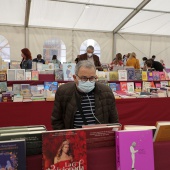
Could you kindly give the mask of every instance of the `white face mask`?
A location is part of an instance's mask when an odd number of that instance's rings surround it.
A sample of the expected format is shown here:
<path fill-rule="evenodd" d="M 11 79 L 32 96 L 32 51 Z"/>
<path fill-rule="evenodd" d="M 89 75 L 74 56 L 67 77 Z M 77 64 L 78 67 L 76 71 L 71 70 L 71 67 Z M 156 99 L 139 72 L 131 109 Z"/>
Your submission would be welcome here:
<path fill-rule="evenodd" d="M 87 53 L 88 57 L 91 57 L 92 55 L 92 53 Z"/>
<path fill-rule="evenodd" d="M 95 86 L 95 82 L 89 82 L 91 81 L 82 82 L 80 79 L 78 82 L 78 87 L 82 92 L 87 93 L 93 90 Z"/>

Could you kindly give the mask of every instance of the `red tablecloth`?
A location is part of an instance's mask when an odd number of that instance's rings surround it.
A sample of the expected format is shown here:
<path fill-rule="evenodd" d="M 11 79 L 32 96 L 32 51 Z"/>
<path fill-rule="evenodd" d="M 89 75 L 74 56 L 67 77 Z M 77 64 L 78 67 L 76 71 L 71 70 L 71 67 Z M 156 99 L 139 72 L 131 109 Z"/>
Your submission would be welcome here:
<path fill-rule="evenodd" d="M 117 109 L 119 114 L 120 123 L 123 125 L 127 124 L 148 125 L 155 125 L 156 121 L 170 121 L 170 113 L 169 108 L 170 102 L 170 98 L 155 98 L 151 99 L 124 99 L 116 100 Z M 0 103 L 0 114 L 1 116 L 0 127 L 7 126 L 28 125 L 42 124 L 46 126 L 48 130 L 51 130 L 51 121 L 50 119 L 53 107 L 54 102 L 30 102 L 28 103 Z"/>

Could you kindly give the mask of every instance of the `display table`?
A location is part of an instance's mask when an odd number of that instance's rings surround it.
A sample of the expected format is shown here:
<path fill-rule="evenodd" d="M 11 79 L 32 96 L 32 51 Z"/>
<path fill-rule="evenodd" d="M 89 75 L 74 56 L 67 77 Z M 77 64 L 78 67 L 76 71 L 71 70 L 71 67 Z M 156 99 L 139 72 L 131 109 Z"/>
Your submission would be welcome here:
<path fill-rule="evenodd" d="M 115 147 L 111 148 L 105 148 L 95 149 L 87 151 L 87 160 L 88 170 L 116 170 L 116 162 Z M 154 144 L 154 154 L 155 170 L 169 170 L 170 164 L 170 142 L 157 142 L 155 143 Z M 27 170 L 41 170 L 42 168 L 42 155 L 37 155 L 35 156 L 31 156 L 27 157 Z"/>
<path fill-rule="evenodd" d="M 116 100 L 116 104 L 119 116 L 120 123 L 123 125 L 127 124 L 146 125 L 155 125 L 156 121 L 170 121 L 170 111 L 169 113 L 170 98 L 151 98 L 153 99 L 148 98 L 144 99 L 143 98 L 141 99 L 118 99 Z M 0 114 L 1 116 L 0 127 L 6 126 L 33 125 L 42 125 L 42 124 L 46 126 L 48 130 L 52 130 L 51 123 L 51 115 L 54 103 L 55 102 L 32 102 L 22 103 L 15 102 L 17 103 L 0 103 Z"/>

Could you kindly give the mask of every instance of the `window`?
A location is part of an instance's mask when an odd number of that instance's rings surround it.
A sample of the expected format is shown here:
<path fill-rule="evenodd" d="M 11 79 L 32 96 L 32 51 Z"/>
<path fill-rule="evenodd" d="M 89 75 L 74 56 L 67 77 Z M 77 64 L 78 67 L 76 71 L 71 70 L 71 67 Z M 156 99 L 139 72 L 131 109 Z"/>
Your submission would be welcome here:
<path fill-rule="evenodd" d="M 100 52 L 101 54 L 100 49 L 100 47 L 98 43 L 94 40 L 92 39 L 87 39 L 89 40 L 85 40 L 81 45 L 80 50 L 80 54 L 82 54 L 86 53 L 86 50 L 89 45 L 92 45 L 94 48 L 94 54 L 95 54 L 100 57 Z"/>
<path fill-rule="evenodd" d="M 43 51 L 43 57 L 45 61 L 51 61 L 52 59 L 52 57 L 53 55 L 57 55 L 57 58 L 61 63 L 66 62 L 66 47 L 62 40 L 61 40 L 57 38 L 53 38 L 53 39 L 48 40 L 44 42 Z"/>
<path fill-rule="evenodd" d="M 0 58 L 1 56 L 3 61 L 4 60 L 6 62 L 10 62 L 10 46 L 8 41 L 4 36 L 0 35 Z"/>

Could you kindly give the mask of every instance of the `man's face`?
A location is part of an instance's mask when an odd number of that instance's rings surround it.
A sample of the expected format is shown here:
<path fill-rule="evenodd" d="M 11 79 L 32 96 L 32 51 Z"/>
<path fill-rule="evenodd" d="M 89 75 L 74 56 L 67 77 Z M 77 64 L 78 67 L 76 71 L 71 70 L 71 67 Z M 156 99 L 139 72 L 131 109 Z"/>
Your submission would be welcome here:
<path fill-rule="evenodd" d="M 87 77 L 88 78 L 92 77 L 96 77 L 96 71 L 93 67 L 91 68 L 81 67 L 78 72 L 78 76 L 74 75 L 73 76 L 74 80 L 77 86 L 78 84 L 78 80 L 82 80 L 79 78 Z"/>
<path fill-rule="evenodd" d="M 92 53 L 92 55 L 94 51 L 90 49 L 87 49 L 87 53 Z"/>

